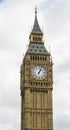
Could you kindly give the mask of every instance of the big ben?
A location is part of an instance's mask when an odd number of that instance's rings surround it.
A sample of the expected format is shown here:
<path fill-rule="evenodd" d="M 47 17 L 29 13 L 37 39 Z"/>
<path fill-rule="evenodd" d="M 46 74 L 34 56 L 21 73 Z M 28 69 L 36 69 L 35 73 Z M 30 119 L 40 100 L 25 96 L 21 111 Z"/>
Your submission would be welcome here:
<path fill-rule="evenodd" d="M 20 74 L 21 74 L 20 78 L 20 82 L 21 98 L 21 130 L 53 130 L 53 115 L 52 102 L 52 98 L 53 82 L 53 78 L 52 67 L 53 63 L 52 62 L 51 55 L 45 47 L 44 44 L 43 37 L 43 33 L 39 25 L 37 17 L 37 9 L 35 9 L 35 18 L 33 27 L 29 37 L 29 44 L 28 48 L 21 65 L 21 69 Z"/>

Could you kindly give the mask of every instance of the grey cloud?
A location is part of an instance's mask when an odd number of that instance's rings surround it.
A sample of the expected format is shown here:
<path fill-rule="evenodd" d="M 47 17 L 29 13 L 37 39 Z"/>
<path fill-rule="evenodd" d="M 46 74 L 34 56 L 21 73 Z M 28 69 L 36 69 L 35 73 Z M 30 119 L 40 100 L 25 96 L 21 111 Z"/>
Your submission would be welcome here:
<path fill-rule="evenodd" d="M 13 109 L 10 107 L 0 107 L 0 128 L 4 129 L 8 129 L 12 130 L 13 129 L 14 130 L 20 126 L 19 122 L 18 120 L 17 122 L 17 117 L 19 121 L 20 119 L 19 118 L 19 111 L 18 113 L 19 109 L 15 108 L 17 109 Z M 4 113 L 4 111 L 5 111 L 5 112 Z"/>
<path fill-rule="evenodd" d="M 50 34 L 52 40 L 55 40 L 56 38 L 56 40 L 61 37 L 61 39 L 64 38 L 65 40 L 65 38 L 64 34 L 68 34 L 69 33 L 69 29 L 70 27 L 68 21 L 70 21 L 70 16 L 69 12 L 70 8 L 69 9 L 70 2 L 68 0 L 66 1 L 64 0 L 58 1 L 56 2 L 55 0 L 51 2 L 49 2 L 49 7 L 50 5 L 49 9 L 45 7 L 46 13 L 47 11 L 49 12 L 44 14 L 45 20 L 46 22 L 47 20 L 47 25 L 48 33 L 47 31 L 48 37 L 46 38 L 48 38 Z M 51 5 L 53 5 L 54 4 L 56 5 L 52 8 L 51 9 Z M 47 5 L 47 1 L 46 4 L 44 5 Z"/>
<path fill-rule="evenodd" d="M 55 121 L 55 128 L 56 128 L 58 129 L 57 130 L 61 129 L 59 130 L 69 130 L 70 126 L 70 116 L 68 115 L 62 115 L 62 117 L 60 116 L 61 117 L 57 117 L 57 121 Z M 58 126 L 59 127 L 57 127 L 57 126 Z"/>
<path fill-rule="evenodd" d="M 66 60 L 66 63 L 62 64 L 62 65 L 57 67 L 57 69 L 58 73 L 62 73 L 63 74 L 69 72 L 70 72 L 70 58 L 67 62 Z"/>

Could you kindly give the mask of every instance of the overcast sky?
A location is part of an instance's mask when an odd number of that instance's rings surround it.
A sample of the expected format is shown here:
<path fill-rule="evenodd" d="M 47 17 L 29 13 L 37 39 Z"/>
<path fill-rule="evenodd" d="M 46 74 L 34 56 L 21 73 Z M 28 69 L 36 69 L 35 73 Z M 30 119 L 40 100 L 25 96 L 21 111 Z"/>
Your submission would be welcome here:
<path fill-rule="evenodd" d="M 40 26 L 43 31 L 44 35 L 44 40 L 47 51 L 48 50 L 50 45 L 50 49 L 53 59 L 54 66 L 53 67 L 53 71 L 54 79 L 53 77 L 54 82 L 53 87 L 53 108 L 54 126 L 54 130 L 70 130 L 70 0 L 0 0 L 0 130 L 20 130 L 20 115 L 21 111 L 20 104 L 20 66 L 25 53 L 26 52 L 29 41 L 29 35 L 31 31 L 34 21 L 34 9 L 36 4 L 38 8 L 38 19 Z"/>

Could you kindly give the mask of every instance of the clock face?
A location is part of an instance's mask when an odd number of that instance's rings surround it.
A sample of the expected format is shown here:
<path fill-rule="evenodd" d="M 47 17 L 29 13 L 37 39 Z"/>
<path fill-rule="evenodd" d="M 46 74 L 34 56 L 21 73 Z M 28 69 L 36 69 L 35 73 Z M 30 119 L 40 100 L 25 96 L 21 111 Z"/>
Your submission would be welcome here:
<path fill-rule="evenodd" d="M 33 77 L 37 80 L 42 80 L 46 77 L 47 73 L 45 68 L 42 66 L 38 65 L 38 66 L 33 67 L 31 71 L 32 71 L 32 73 Z"/>

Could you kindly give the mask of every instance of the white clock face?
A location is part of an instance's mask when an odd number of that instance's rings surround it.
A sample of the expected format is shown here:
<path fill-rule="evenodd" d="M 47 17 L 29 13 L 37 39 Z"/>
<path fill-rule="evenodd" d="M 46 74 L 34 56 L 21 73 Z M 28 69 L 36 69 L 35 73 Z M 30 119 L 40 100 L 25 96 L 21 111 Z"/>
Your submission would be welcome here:
<path fill-rule="evenodd" d="M 37 80 L 42 80 L 46 77 L 47 73 L 45 68 L 39 65 L 34 67 L 33 67 L 31 71 L 32 71 L 32 73 L 33 77 Z"/>

